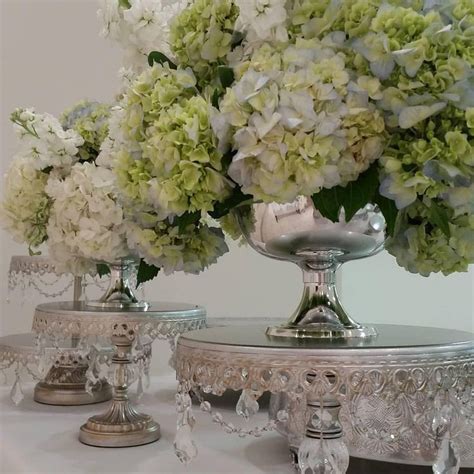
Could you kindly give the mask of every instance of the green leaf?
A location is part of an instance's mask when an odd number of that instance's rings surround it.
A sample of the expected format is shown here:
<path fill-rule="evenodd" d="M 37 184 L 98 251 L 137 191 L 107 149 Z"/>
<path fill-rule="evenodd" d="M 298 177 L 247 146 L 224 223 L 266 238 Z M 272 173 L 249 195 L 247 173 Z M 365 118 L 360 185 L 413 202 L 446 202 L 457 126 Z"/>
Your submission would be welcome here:
<path fill-rule="evenodd" d="M 173 225 L 178 226 L 179 231 L 180 233 L 184 233 L 186 231 L 186 227 L 191 224 L 196 224 L 199 220 L 201 217 L 201 213 L 198 211 L 194 212 L 186 212 L 180 216 L 179 217 L 175 217 L 173 221 Z"/>
<path fill-rule="evenodd" d="M 148 64 L 153 67 L 154 63 L 162 64 L 167 63 L 168 63 L 169 67 L 176 70 L 178 68 L 177 67 L 167 56 L 162 53 L 157 51 L 154 51 L 148 54 Z"/>
<path fill-rule="evenodd" d="M 218 109 L 219 107 L 219 100 L 221 96 L 221 94 L 218 89 L 215 89 L 213 93 L 211 98 L 211 102 L 212 106 Z"/>
<path fill-rule="evenodd" d="M 28 247 L 29 256 L 37 256 L 41 255 L 41 251 L 36 251 L 36 252 L 31 248 L 33 247 Z"/>
<path fill-rule="evenodd" d="M 222 156 L 221 163 L 224 170 L 228 170 L 229 167 L 232 162 L 234 155 L 235 157 L 236 152 L 234 151 L 228 151 Z"/>
<path fill-rule="evenodd" d="M 244 194 L 240 189 L 241 188 L 236 187 L 233 191 L 232 195 L 227 199 L 222 202 L 219 202 L 214 205 L 214 210 L 208 214 L 214 219 L 218 219 L 228 214 L 231 210 L 244 202 L 253 200 L 253 196 Z"/>
<path fill-rule="evenodd" d="M 158 274 L 161 268 L 149 264 L 142 259 L 141 258 L 139 265 L 137 273 L 137 288 L 141 284 L 154 279 Z"/>
<path fill-rule="evenodd" d="M 432 223 L 439 227 L 448 239 L 452 236 L 451 235 L 449 224 L 449 218 L 445 209 L 441 207 L 436 203 L 432 200 L 429 210 L 430 219 Z"/>
<path fill-rule="evenodd" d="M 344 206 L 346 223 L 350 221 L 356 212 L 367 204 L 373 202 L 374 197 L 378 190 L 379 185 L 378 174 L 378 167 L 375 162 L 368 170 L 359 175 L 358 179 L 349 183 L 344 187 L 338 186 L 328 189 L 323 189 L 319 192 L 314 194 L 312 198 L 316 208 L 320 211 L 323 216 L 335 222 L 338 221 L 340 208 Z"/>
<path fill-rule="evenodd" d="M 231 45 L 232 49 L 233 49 L 241 45 L 245 37 L 245 36 L 242 32 L 234 30 L 232 33 Z"/>
<path fill-rule="evenodd" d="M 131 8 L 131 4 L 130 4 L 129 0 L 119 0 L 119 6 L 124 9 L 129 9 Z"/>
<path fill-rule="evenodd" d="M 339 198 L 338 193 L 339 186 L 328 189 L 322 189 L 317 193 L 313 194 L 312 199 L 316 209 L 318 209 L 322 216 L 334 222 L 337 222 L 339 217 L 339 211 L 342 205 L 342 200 Z"/>
<path fill-rule="evenodd" d="M 398 210 L 394 201 L 383 196 L 377 191 L 374 197 L 372 202 L 378 205 L 385 219 L 387 228 L 387 233 L 390 237 L 394 235 L 396 221 L 399 214 L 399 210 Z"/>
<path fill-rule="evenodd" d="M 219 78 L 223 88 L 226 89 L 226 88 L 231 86 L 234 81 L 234 73 L 232 68 L 225 66 L 220 65 L 222 66 L 218 66 L 217 71 Z"/>
<path fill-rule="evenodd" d="M 110 274 L 110 269 L 108 265 L 104 264 L 101 263 L 96 265 L 98 275 L 101 277 L 105 275 Z"/>

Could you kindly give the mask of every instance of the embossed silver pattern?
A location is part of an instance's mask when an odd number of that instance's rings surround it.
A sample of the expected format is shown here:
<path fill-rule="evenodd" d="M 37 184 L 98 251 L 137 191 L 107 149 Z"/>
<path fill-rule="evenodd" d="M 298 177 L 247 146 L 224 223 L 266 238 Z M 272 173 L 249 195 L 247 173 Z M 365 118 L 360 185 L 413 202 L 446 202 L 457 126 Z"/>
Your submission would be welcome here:
<path fill-rule="evenodd" d="M 136 307 L 121 309 L 102 307 L 92 308 L 84 302 L 57 302 L 37 306 L 33 322 L 33 329 L 40 335 L 55 339 L 60 336 L 67 338 L 78 335 L 81 339 L 99 337 L 112 342 L 116 349 L 113 358 L 113 373 L 111 383 L 114 388 L 114 395 L 109 408 L 105 413 L 93 416 L 81 427 L 80 439 L 83 443 L 100 447 L 123 447 L 140 445 L 156 441 L 160 436 L 159 425 L 147 414 L 138 413 L 128 399 L 128 388 L 134 380 L 133 366 L 134 358 L 142 367 L 146 366 L 139 356 L 134 356 L 133 351 L 138 345 L 142 346 L 142 352 L 146 352 L 154 338 L 169 339 L 186 331 L 206 327 L 206 313 L 203 307 L 181 303 L 151 303 L 144 308 Z"/>
<path fill-rule="evenodd" d="M 474 430 L 474 342 L 472 334 L 453 331 L 411 327 L 380 325 L 378 338 L 347 344 L 335 341 L 320 344 L 288 339 L 265 339 L 264 328 L 252 327 L 252 336 L 248 332 L 248 328 L 215 328 L 183 335 L 177 343 L 177 376 L 181 384 L 193 389 L 206 387 L 206 392 L 221 395 L 228 389 L 235 390 L 250 389 L 259 393 L 266 391 L 285 394 L 290 398 L 287 405 L 274 407 L 274 412 L 286 407 L 289 412 L 289 421 L 279 424 L 289 437 L 290 445 L 296 448 L 302 438 L 306 421 L 306 397 L 319 398 L 330 396 L 342 404 L 340 417 L 348 444 L 353 454 L 386 460 L 405 461 L 412 463 L 432 463 L 440 446 L 444 432 L 433 430 L 433 421 L 436 415 L 436 397 L 447 395 L 441 405 L 452 404 L 454 416 L 449 422 L 453 440 L 460 449 L 462 464 L 469 466 L 474 462 L 473 446 Z"/>

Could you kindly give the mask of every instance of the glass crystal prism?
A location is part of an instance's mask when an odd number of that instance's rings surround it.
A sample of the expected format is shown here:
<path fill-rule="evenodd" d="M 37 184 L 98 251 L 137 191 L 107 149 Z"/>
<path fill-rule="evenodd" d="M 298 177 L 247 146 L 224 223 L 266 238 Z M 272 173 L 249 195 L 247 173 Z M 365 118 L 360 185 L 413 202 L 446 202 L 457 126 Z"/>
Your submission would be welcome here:
<path fill-rule="evenodd" d="M 17 374 L 17 376 L 10 392 L 10 397 L 13 402 L 15 405 L 19 405 L 24 398 L 24 394 L 21 385 L 20 377 Z"/>
<path fill-rule="evenodd" d="M 197 448 L 194 442 L 191 437 L 191 426 L 187 424 L 178 427 L 174 442 L 174 446 L 175 452 L 178 458 L 182 463 L 187 464 L 193 460 L 197 455 Z"/>
<path fill-rule="evenodd" d="M 243 390 L 236 406 L 236 413 L 240 416 L 244 418 L 245 420 L 249 420 L 252 416 L 258 413 L 259 407 L 258 401 L 255 398 L 251 392 L 247 390 Z"/>
<path fill-rule="evenodd" d="M 322 439 L 307 438 L 301 443 L 298 453 L 298 463 L 301 474 L 345 474 L 349 464 L 349 454 L 347 448 L 341 438 L 328 440 Z"/>
<path fill-rule="evenodd" d="M 442 442 L 438 454 L 437 458 L 433 466 L 433 474 L 458 474 L 460 467 L 460 457 L 457 449 L 455 445 L 452 440 L 447 437 L 445 437 Z"/>

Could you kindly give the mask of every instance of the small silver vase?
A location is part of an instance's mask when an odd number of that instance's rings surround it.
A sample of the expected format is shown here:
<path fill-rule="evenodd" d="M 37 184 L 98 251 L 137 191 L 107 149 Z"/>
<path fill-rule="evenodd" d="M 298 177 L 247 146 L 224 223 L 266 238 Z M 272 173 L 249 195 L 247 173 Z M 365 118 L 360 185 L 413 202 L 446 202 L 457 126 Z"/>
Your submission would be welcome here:
<path fill-rule="evenodd" d="M 346 312 L 340 303 L 336 288 L 336 272 L 342 263 L 374 255 L 384 248 L 386 221 L 377 206 L 369 204 L 355 214 L 349 222 L 345 221 L 344 209 L 341 209 L 337 223 L 323 217 L 315 207 L 311 198 L 300 197 L 293 202 L 285 204 L 269 203 L 258 203 L 240 206 L 234 210 L 243 234 L 252 248 L 270 258 L 294 262 L 302 269 L 304 285 L 303 295 L 298 307 L 287 323 L 267 328 L 267 335 L 273 337 L 320 338 L 362 338 L 376 336 L 375 328 L 362 326 L 352 319 Z"/>
<path fill-rule="evenodd" d="M 88 301 L 87 306 L 111 309 L 147 309 L 148 303 L 144 301 L 140 301 L 136 296 L 132 288 L 131 279 L 137 268 L 137 261 L 131 258 L 124 258 L 120 260 L 112 263 L 106 263 L 110 270 L 109 280 L 109 284 L 106 291 L 99 300 Z"/>

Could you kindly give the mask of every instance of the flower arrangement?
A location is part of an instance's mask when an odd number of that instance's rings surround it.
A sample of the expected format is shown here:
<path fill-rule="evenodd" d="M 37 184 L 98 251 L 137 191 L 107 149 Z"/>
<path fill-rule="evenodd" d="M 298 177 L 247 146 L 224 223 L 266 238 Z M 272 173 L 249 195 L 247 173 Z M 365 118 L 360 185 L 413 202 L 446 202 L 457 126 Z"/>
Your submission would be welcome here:
<path fill-rule="evenodd" d="M 196 0 L 175 9 L 180 12 L 164 27 L 156 26 L 157 42 L 141 42 L 142 63 L 127 87 L 115 115 L 117 125 L 112 131 L 107 160 L 116 175 L 119 191 L 134 214 L 132 236 L 135 246 L 148 263 L 161 265 L 171 249 L 163 246 L 163 231 L 168 243 L 176 232 L 195 232 L 196 237 L 210 217 L 219 219 L 234 237 L 239 238 L 229 211 L 246 201 L 288 202 L 300 195 L 310 196 L 325 217 L 337 221 L 342 206 L 347 220 L 369 201 L 379 206 L 387 220 L 387 248 L 407 270 L 424 275 L 465 271 L 474 260 L 474 4 L 468 0 L 219 0 Z M 137 11 L 157 2 L 108 0 L 104 3 L 120 10 L 121 25 Z M 133 17 L 141 26 L 147 20 L 144 13 Z M 143 69 L 143 54 L 148 54 L 149 70 Z"/>
<path fill-rule="evenodd" d="M 40 114 L 31 109 L 16 109 L 11 117 L 19 138 L 20 146 L 7 174 L 4 200 L 2 204 L 2 214 L 4 225 L 18 242 L 26 243 L 33 253 L 41 244 L 46 243 L 50 257 L 55 261 L 58 271 L 76 274 L 96 273 L 96 261 L 114 261 L 129 254 L 126 243 L 125 226 L 122 208 L 117 201 L 115 190 L 115 177 L 111 171 L 95 163 L 102 142 L 108 134 L 108 121 L 110 114 L 110 106 L 86 101 L 82 101 L 63 114 L 61 121 L 48 114 Z"/>
<path fill-rule="evenodd" d="M 85 102 L 64 114 L 60 122 L 48 115 L 21 108 L 12 115 L 22 146 L 8 174 L 3 211 L 5 225 L 16 238 L 34 248 L 47 241 L 51 253 L 64 260 L 73 254 L 84 258 L 80 266 L 98 254 L 105 259 L 132 251 L 141 256 L 145 279 L 153 277 L 161 267 L 167 273 L 179 270 L 198 273 L 228 250 L 221 228 L 235 239 L 241 238 L 231 210 L 245 202 L 257 201 L 286 203 L 301 195 L 310 196 L 323 216 L 336 222 L 343 207 L 346 221 L 370 201 L 384 212 L 389 236 L 386 246 L 404 269 L 424 275 L 465 271 L 474 260 L 474 4 L 468 0 L 198 0 L 188 2 L 160 0 L 102 0 L 98 14 L 104 35 L 116 40 L 125 50 L 123 90 L 113 108 Z"/>

